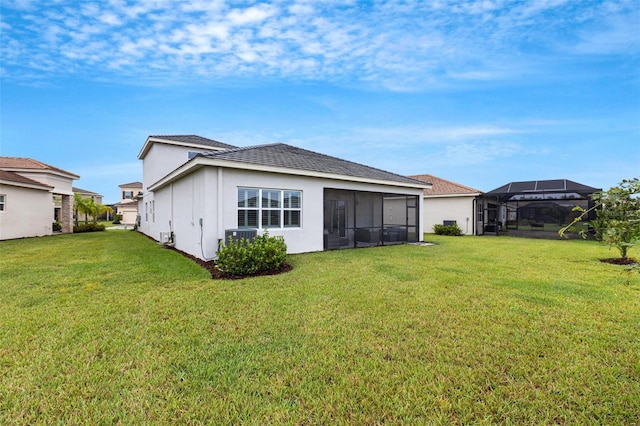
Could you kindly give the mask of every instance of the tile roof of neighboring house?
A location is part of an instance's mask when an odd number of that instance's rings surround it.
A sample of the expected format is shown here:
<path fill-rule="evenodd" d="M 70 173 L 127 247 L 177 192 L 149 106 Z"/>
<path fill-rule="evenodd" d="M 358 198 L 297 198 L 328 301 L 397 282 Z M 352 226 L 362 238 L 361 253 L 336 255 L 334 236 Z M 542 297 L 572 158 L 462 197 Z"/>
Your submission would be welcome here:
<path fill-rule="evenodd" d="M 96 193 L 92 191 L 90 191 L 75 187 L 72 187 L 72 190 L 75 194 L 75 192 L 85 194 L 99 196 L 101 196 L 101 194 Z"/>
<path fill-rule="evenodd" d="M 389 181 L 412 184 L 424 185 L 424 183 L 408 177 L 349 161 L 281 143 L 274 144 L 260 145 L 206 153 L 198 155 L 208 158 L 246 163 L 308 171 L 343 175 L 347 176 Z"/>
<path fill-rule="evenodd" d="M 47 185 L 29 178 L 23 176 L 17 173 L 9 171 L 0 170 L 0 180 L 11 182 L 18 184 L 34 186 L 42 187 L 44 189 L 48 188 L 53 190 L 54 186 Z"/>
<path fill-rule="evenodd" d="M 0 157 L 0 169 L 10 170 L 8 171 L 30 170 L 51 171 L 67 175 L 73 179 L 79 179 L 80 176 L 64 170 L 30 158 L 12 157 Z"/>
<path fill-rule="evenodd" d="M 422 181 L 432 183 L 432 189 L 424 189 L 425 196 L 434 195 L 452 195 L 456 194 L 463 195 L 481 194 L 482 191 L 463 185 L 428 174 L 423 174 L 419 175 L 410 176 L 410 177 Z"/>
<path fill-rule="evenodd" d="M 137 182 L 133 182 L 119 185 L 120 188 L 127 187 L 141 187 L 143 186 L 142 182 L 135 181 Z"/>

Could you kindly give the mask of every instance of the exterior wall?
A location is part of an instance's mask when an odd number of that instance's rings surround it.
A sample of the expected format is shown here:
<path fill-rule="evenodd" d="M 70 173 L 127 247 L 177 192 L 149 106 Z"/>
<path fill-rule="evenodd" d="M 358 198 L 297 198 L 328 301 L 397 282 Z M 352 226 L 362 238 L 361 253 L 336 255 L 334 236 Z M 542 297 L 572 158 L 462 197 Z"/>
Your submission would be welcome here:
<path fill-rule="evenodd" d="M 36 172 L 21 171 L 19 174 L 23 176 L 53 187 L 55 188 L 51 191 L 55 194 L 59 194 L 70 195 L 73 197 L 73 179 L 67 178 L 61 176 L 53 175 L 48 173 Z"/>
<path fill-rule="evenodd" d="M 424 232 L 433 233 L 433 226 L 437 224 L 442 225 L 444 220 L 455 220 L 464 235 L 474 235 L 474 225 L 476 218 L 474 213 L 475 209 L 475 196 L 450 196 L 448 197 L 425 197 L 423 202 Z"/>
<path fill-rule="evenodd" d="M 62 196 L 60 219 L 63 233 L 73 233 L 73 179 L 52 174 L 49 173 L 21 171 L 20 175 L 53 187 L 52 193 Z M 52 219 L 54 214 L 54 209 L 53 204 L 50 210 Z"/>
<path fill-rule="evenodd" d="M 54 218 L 53 200 L 52 195 L 49 191 L 25 188 L 7 185 L 0 185 L 0 193 L 6 195 L 6 203 L 5 210 L 0 212 L 0 240 L 29 237 L 43 236 L 52 234 L 52 225 Z"/>
<path fill-rule="evenodd" d="M 187 176 L 152 193 L 146 192 L 140 202 L 141 214 L 141 226 L 138 230 L 159 241 L 160 232 L 173 232 L 175 248 L 200 258 L 209 259 L 214 258 L 220 242 L 224 240 L 225 230 L 238 228 L 237 209 L 237 187 L 272 189 L 297 190 L 302 191 L 302 215 L 300 228 L 271 228 L 267 231 L 273 236 L 283 236 L 287 245 L 289 253 L 320 251 L 324 249 L 323 232 L 324 220 L 323 215 L 324 189 L 328 188 L 403 194 L 422 196 L 422 189 L 402 188 L 398 187 L 261 172 L 211 167 L 204 167 Z M 419 235 L 423 234 L 422 217 L 420 214 Z M 156 207 L 152 215 L 152 206 Z"/>
<path fill-rule="evenodd" d="M 212 150 L 192 148 L 188 147 L 171 145 L 160 143 L 154 143 L 149 150 L 144 158 L 143 175 L 143 191 L 145 191 L 148 187 L 162 178 L 189 160 L 189 152 L 207 152 Z"/>

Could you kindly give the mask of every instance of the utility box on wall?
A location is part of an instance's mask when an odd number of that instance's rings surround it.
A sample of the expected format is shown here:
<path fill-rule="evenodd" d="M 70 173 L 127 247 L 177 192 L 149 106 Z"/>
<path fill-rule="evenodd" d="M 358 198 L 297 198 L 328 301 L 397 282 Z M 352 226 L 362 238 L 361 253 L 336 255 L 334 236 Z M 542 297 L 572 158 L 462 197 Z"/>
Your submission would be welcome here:
<path fill-rule="evenodd" d="M 252 242 L 257 235 L 257 229 L 231 229 L 229 230 L 225 230 L 225 245 L 229 244 L 230 239 L 236 240 L 236 241 L 244 238 L 247 242 Z"/>

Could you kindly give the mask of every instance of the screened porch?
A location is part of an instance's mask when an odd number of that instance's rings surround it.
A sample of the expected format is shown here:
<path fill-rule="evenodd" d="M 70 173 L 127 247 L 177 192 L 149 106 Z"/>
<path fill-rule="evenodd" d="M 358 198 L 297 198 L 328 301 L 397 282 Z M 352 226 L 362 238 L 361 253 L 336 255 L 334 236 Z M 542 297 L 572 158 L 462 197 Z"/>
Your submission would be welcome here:
<path fill-rule="evenodd" d="M 324 189 L 324 249 L 336 249 L 387 245 L 419 241 L 419 196 L 332 189 Z"/>

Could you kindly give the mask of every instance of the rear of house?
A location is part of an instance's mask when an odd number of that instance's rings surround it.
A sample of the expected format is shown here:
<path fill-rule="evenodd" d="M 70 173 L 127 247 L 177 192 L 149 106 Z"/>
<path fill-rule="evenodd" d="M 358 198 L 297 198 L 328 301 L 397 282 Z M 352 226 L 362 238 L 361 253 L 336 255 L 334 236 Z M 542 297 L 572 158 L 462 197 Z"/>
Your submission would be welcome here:
<path fill-rule="evenodd" d="M 477 212 L 476 207 L 476 198 L 482 194 L 482 191 L 429 174 L 422 174 L 409 177 L 419 180 L 431 183 L 431 188 L 424 189 L 424 206 L 423 211 L 425 232 L 433 232 L 434 225 L 457 225 L 465 235 L 473 235 L 475 232 Z"/>
<path fill-rule="evenodd" d="M 139 201 L 140 231 L 158 240 L 172 241 L 176 248 L 203 259 L 213 258 L 219 247 L 229 235 L 247 235 L 268 231 L 270 235 L 283 235 L 290 253 L 391 244 L 421 240 L 423 229 L 421 212 L 423 191 L 428 185 L 410 178 L 284 144 L 273 144 L 239 148 L 195 136 L 149 136 L 139 156 L 143 161 L 143 196 Z M 162 161 L 165 155 L 171 155 L 171 160 Z"/>

